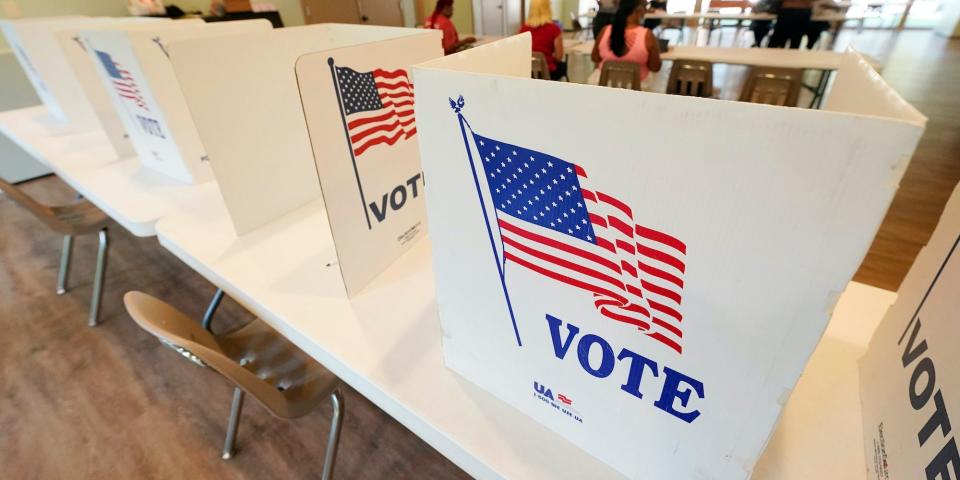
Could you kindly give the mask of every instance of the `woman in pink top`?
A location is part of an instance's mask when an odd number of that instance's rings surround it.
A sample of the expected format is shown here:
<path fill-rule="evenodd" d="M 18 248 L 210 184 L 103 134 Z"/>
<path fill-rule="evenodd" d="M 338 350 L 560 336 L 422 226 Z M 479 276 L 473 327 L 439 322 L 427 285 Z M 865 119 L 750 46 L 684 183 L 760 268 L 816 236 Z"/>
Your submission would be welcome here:
<path fill-rule="evenodd" d="M 650 30 L 641 25 L 642 18 L 646 11 L 646 2 L 642 0 L 621 0 L 616 14 L 613 23 L 602 30 L 599 39 L 595 43 L 591 59 L 598 64 L 598 69 L 602 69 L 603 63 L 609 60 L 631 61 L 640 65 L 640 81 L 646 79 L 650 71 L 658 72 L 662 65 L 658 43 Z"/>
<path fill-rule="evenodd" d="M 442 44 L 446 55 L 454 53 L 465 46 L 476 42 L 475 37 L 468 37 L 462 40 L 459 39 L 457 30 L 450 19 L 453 14 L 453 0 L 438 0 L 431 16 L 426 19 L 424 27 L 428 29 L 437 29 L 443 31 Z"/>

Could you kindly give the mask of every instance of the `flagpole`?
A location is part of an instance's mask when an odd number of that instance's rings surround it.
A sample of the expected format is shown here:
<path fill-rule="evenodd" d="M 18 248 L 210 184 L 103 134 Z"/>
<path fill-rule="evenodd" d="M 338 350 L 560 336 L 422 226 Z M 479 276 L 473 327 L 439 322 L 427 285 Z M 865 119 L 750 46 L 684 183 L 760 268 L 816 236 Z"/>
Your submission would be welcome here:
<path fill-rule="evenodd" d="M 341 97 L 339 81 L 335 69 L 333 57 L 328 57 L 328 63 L 332 76 L 337 97 L 338 106 L 340 111 L 347 143 L 349 149 L 357 184 L 361 199 L 367 225 L 368 225 L 368 230 L 372 230 L 372 226 L 367 205 L 358 170 L 357 164 L 349 131 L 347 124 L 345 110 L 343 105 L 343 101 Z"/>
<path fill-rule="evenodd" d="M 518 345 L 522 347 L 522 342 L 520 338 L 518 327 L 507 287 L 506 287 L 504 271 L 496 248 L 496 244 L 494 240 L 491 227 L 478 176 L 466 132 L 466 121 L 460 112 L 462 105 L 462 101 L 459 106 L 454 108 L 457 114 L 460 128 L 467 154 L 484 219 L 492 251 L 495 258 L 503 292 L 505 298 Z"/>

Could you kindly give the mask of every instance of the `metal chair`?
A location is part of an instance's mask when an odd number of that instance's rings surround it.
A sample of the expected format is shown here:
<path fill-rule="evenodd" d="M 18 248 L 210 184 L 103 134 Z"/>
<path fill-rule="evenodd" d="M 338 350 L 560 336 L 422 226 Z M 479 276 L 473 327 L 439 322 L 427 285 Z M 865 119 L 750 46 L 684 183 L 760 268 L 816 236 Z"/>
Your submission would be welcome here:
<path fill-rule="evenodd" d="M 536 79 L 551 80 L 549 68 L 545 55 L 540 52 L 532 52 L 531 61 L 531 77 Z"/>
<path fill-rule="evenodd" d="M 196 364 L 214 370 L 236 385 L 221 458 L 228 460 L 234 455 L 237 430 L 245 393 L 249 393 L 275 416 L 287 419 L 297 418 L 311 412 L 329 396 L 333 406 L 333 414 L 322 474 L 324 480 L 332 478 L 343 415 L 344 405 L 338 378 L 272 329 L 259 318 L 234 331 L 223 334 L 214 334 L 200 326 L 197 322 L 168 304 L 141 292 L 132 291 L 125 294 L 124 303 L 130 315 L 140 327 L 157 337 L 160 341 Z"/>
<path fill-rule="evenodd" d="M 109 218 L 88 201 L 81 201 L 71 204 L 59 206 L 47 206 L 40 203 L 12 184 L 0 179 L 0 190 L 17 203 L 28 210 L 38 219 L 50 228 L 64 236 L 56 291 L 58 295 L 66 294 L 74 236 L 97 233 L 99 237 L 99 244 L 88 323 L 91 327 L 97 325 L 102 297 L 108 245 L 107 225 Z"/>
<path fill-rule="evenodd" d="M 739 101 L 781 106 L 796 106 L 802 83 L 802 70 L 766 67 L 754 67 L 750 70 L 740 96 Z"/>
<path fill-rule="evenodd" d="M 636 90 L 641 90 L 640 71 L 640 67 L 637 63 L 626 61 L 621 61 L 607 60 L 603 64 L 598 85 L 603 86 Z"/>
<path fill-rule="evenodd" d="M 678 95 L 701 97 L 713 97 L 712 70 L 712 64 L 709 62 L 679 59 L 673 62 L 667 86 L 666 93 Z"/>

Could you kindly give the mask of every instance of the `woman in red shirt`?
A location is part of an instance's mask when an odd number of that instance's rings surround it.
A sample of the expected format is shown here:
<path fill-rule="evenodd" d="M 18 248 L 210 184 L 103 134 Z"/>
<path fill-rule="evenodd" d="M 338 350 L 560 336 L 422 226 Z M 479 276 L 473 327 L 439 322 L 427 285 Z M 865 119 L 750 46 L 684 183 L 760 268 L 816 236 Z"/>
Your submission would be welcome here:
<path fill-rule="evenodd" d="M 442 44 L 445 55 L 448 55 L 457 52 L 465 46 L 476 42 L 475 37 L 468 37 L 462 40 L 459 39 L 457 31 L 454 25 L 450 19 L 453 14 L 453 0 L 438 0 L 432 15 L 425 20 L 425 28 L 430 29 L 437 29 L 443 32 Z"/>
<path fill-rule="evenodd" d="M 564 54 L 563 50 L 562 31 L 554 22 L 551 7 L 550 0 L 533 0 L 530 6 L 528 17 L 525 24 L 520 28 L 520 33 L 530 32 L 532 39 L 532 51 L 542 53 L 546 59 L 552 80 L 558 80 L 566 75 L 566 62 L 561 61 Z"/>

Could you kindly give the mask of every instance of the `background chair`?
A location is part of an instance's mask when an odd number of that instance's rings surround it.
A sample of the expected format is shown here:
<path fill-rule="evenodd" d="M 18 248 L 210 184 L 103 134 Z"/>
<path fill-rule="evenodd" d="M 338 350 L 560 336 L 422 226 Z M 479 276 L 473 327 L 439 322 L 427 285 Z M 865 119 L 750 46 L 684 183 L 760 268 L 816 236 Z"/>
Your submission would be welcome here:
<path fill-rule="evenodd" d="M 740 96 L 739 101 L 781 106 L 796 106 L 801 86 L 802 76 L 802 70 L 766 67 L 753 67 L 749 72 Z"/>
<path fill-rule="evenodd" d="M 540 52 L 532 52 L 531 61 L 531 78 L 538 79 L 550 80 L 550 73 L 548 64 L 545 55 Z"/>
<path fill-rule="evenodd" d="M 324 462 L 322 479 L 326 480 L 332 478 L 344 408 L 339 379 L 264 323 L 258 319 L 230 333 L 215 335 L 172 306 L 141 292 L 132 291 L 123 297 L 128 312 L 140 327 L 157 337 L 160 341 L 196 364 L 216 371 L 236 385 L 222 455 L 223 460 L 233 457 L 240 414 L 246 392 L 251 395 L 277 417 L 291 419 L 306 415 L 329 396 L 333 406 L 333 415 Z"/>
<path fill-rule="evenodd" d="M 677 59 L 673 62 L 667 86 L 666 93 L 678 95 L 702 97 L 712 97 L 714 92 L 713 90 L 712 75 L 713 70 L 710 62 Z"/>
<path fill-rule="evenodd" d="M 599 81 L 599 85 L 608 87 L 641 90 L 640 71 L 640 66 L 634 62 L 609 60 L 604 62 L 602 67 Z"/>
<path fill-rule="evenodd" d="M 93 327 L 98 323 L 100 306 L 102 298 L 108 243 L 107 226 L 109 218 L 87 200 L 66 205 L 49 207 L 38 202 L 17 187 L 0 179 L 0 191 L 6 193 L 8 197 L 29 211 L 43 223 L 53 230 L 64 235 L 57 287 L 57 295 L 66 294 L 74 236 L 97 233 L 99 237 L 99 245 L 88 324 Z"/>

